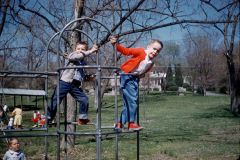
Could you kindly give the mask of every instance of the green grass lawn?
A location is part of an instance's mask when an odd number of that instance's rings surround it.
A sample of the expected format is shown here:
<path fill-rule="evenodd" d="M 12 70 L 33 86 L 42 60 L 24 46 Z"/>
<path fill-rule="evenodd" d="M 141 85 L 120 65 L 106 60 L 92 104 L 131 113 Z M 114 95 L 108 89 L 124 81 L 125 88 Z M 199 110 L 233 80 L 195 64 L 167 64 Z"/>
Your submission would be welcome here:
<path fill-rule="evenodd" d="M 178 96 L 172 95 L 164 96 L 157 92 L 151 92 L 146 96 L 144 101 L 141 93 L 140 96 L 140 125 L 144 128 L 140 133 L 140 159 L 147 160 L 161 160 L 163 159 L 170 160 L 236 160 L 240 154 L 240 147 L 239 143 L 240 133 L 240 119 L 233 116 L 229 111 L 230 103 L 230 95 L 212 96 L 203 97 L 198 95 L 192 96 L 188 94 L 184 96 Z M 96 140 L 94 136 L 76 136 L 76 145 L 68 150 L 68 159 L 72 160 L 79 159 L 83 160 L 86 159 L 96 160 Z M 136 159 L 137 144 L 136 137 L 136 133 L 124 133 L 118 135 L 118 157 L 122 160 L 132 160 Z M 45 137 L 20 137 L 21 148 L 28 159 L 44 159 L 44 141 Z M 109 126 L 114 124 L 114 96 L 104 96 L 102 107 L 102 126 Z M 102 135 L 102 160 L 111 160 L 115 159 L 115 135 Z M 53 136 L 48 137 L 48 147 L 49 159 L 56 159 L 56 154 L 57 138 Z M 32 110 L 25 110 L 23 118 L 24 128 L 31 128 L 32 124 L 30 121 L 32 114 Z M 90 96 L 89 118 L 96 123 L 96 111 L 93 107 L 93 97 Z M 5 139 L 0 138 L 0 158 L 2 158 L 7 149 Z M 77 131 L 95 131 L 95 126 L 77 126 Z M 123 102 L 121 96 L 118 99 L 118 112 L 121 112 Z M 56 132 L 56 127 L 50 127 L 48 132 L 52 133 Z M 60 156 L 64 158 L 63 149 Z M 23 131 L 17 134 L 24 134 Z M 40 111 L 42 106 L 38 106 Z M 33 132 L 36 133 L 45 133 L 43 132 Z"/>

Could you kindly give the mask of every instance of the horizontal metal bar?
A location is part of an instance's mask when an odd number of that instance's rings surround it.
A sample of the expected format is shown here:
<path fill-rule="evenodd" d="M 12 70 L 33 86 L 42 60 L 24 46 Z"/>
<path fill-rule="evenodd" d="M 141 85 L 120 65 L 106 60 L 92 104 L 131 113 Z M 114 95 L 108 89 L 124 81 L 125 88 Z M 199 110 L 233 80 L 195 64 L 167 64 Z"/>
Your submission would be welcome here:
<path fill-rule="evenodd" d="M 34 74 L 49 75 L 57 75 L 60 73 L 56 72 L 47 72 L 33 71 L 12 71 L 0 70 L 0 73 L 7 75 L 5 74 Z"/>
<path fill-rule="evenodd" d="M 122 132 L 121 130 L 108 131 L 104 132 L 71 132 L 63 131 L 58 129 L 57 132 L 61 134 L 74 135 L 101 135 L 114 134 Z"/>
<path fill-rule="evenodd" d="M 140 74 L 136 73 L 119 73 L 119 75 L 127 75 L 138 76 Z"/>
<path fill-rule="evenodd" d="M 114 126 L 102 126 L 101 129 L 114 129 L 116 127 Z"/>
<path fill-rule="evenodd" d="M 102 79 L 115 79 L 115 77 L 113 76 L 101 76 Z M 117 76 L 118 80 L 120 77 L 121 76 Z"/>
<path fill-rule="evenodd" d="M 70 69 L 81 68 L 96 69 L 100 68 L 101 69 L 113 69 L 122 70 L 118 67 L 110 66 L 90 66 L 86 65 L 84 66 L 69 66 L 61 67 L 57 68 L 57 72 L 58 71 L 66 69 Z"/>
<path fill-rule="evenodd" d="M 47 131 L 47 128 L 38 128 L 40 129 L 37 128 L 35 129 L 24 129 L 10 130 L 0 130 L 0 132 L 20 132 L 33 131 Z"/>
<path fill-rule="evenodd" d="M 38 76 L 32 75 L 7 75 L 9 76 L 0 75 L 0 77 L 5 77 L 3 78 L 9 77 L 22 78 L 45 78 L 48 76 L 44 75 L 40 76 L 36 75 Z M 52 74 L 51 76 L 53 76 Z"/>
<path fill-rule="evenodd" d="M 77 122 L 70 122 L 70 124 L 79 125 L 97 125 L 94 123 L 90 123 L 84 124 L 80 124 Z M 60 124 L 62 124 L 61 122 Z"/>
<path fill-rule="evenodd" d="M 11 135 L 0 135 L 0 138 L 4 138 L 19 137 L 34 137 L 49 136 L 56 136 L 59 134 L 55 133 L 49 133 L 45 134 L 25 134 Z"/>

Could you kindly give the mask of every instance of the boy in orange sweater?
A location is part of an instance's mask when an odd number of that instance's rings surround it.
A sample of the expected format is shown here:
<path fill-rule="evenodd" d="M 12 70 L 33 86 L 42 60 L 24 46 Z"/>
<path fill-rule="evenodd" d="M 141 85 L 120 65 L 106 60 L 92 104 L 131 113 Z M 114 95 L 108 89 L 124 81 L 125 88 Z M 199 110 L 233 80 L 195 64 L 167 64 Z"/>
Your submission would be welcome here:
<path fill-rule="evenodd" d="M 151 70 L 151 69 L 154 64 L 154 58 L 159 54 L 163 47 L 163 43 L 161 41 L 157 40 L 152 40 L 145 51 L 142 47 L 136 48 L 126 48 L 118 44 L 117 45 L 117 51 L 126 56 L 133 56 L 121 66 L 121 68 L 124 72 L 125 73 L 135 73 L 139 76 L 131 75 L 121 75 L 120 80 L 120 85 L 123 93 L 123 97 L 124 101 L 123 109 L 118 119 L 118 121 L 117 126 L 122 129 L 123 129 L 123 125 L 127 122 L 128 122 L 128 129 L 131 130 L 140 130 L 144 127 L 141 127 L 137 124 L 134 123 L 138 106 L 138 87 L 140 78 L 141 78 L 145 77 L 145 73 L 146 73 Z M 110 38 L 112 45 L 114 45 L 117 41 L 116 36 L 115 38 L 114 36 Z"/>

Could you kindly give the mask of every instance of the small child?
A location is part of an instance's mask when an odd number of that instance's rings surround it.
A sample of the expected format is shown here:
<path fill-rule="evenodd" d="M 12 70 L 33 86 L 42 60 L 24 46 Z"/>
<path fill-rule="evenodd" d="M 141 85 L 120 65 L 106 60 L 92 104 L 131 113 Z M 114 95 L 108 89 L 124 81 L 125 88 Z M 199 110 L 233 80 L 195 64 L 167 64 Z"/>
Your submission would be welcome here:
<path fill-rule="evenodd" d="M 45 124 L 45 113 L 43 111 L 42 114 L 41 114 L 39 119 L 38 120 L 38 125 L 39 127 L 43 127 Z"/>
<path fill-rule="evenodd" d="M 8 124 L 8 129 L 11 130 L 12 130 L 13 126 L 13 118 L 10 118 L 10 120 Z"/>
<path fill-rule="evenodd" d="M 37 112 L 38 120 L 41 119 L 41 115 L 39 111 Z"/>
<path fill-rule="evenodd" d="M 3 106 L 3 111 L 2 120 L 3 118 L 5 122 L 6 121 L 9 119 L 7 119 L 8 107 L 5 103 Z"/>
<path fill-rule="evenodd" d="M 138 106 L 138 87 L 140 79 L 141 78 L 145 77 L 145 73 L 147 73 L 153 67 L 154 63 L 154 58 L 159 54 L 163 47 L 163 45 L 161 41 L 157 40 L 152 40 L 148 46 L 147 45 L 147 49 L 143 49 L 142 47 L 136 48 L 126 48 L 118 44 L 117 45 L 117 51 L 126 56 L 133 56 L 121 66 L 121 68 L 124 72 L 125 73 L 135 73 L 138 75 L 121 75 L 120 80 L 120 85 L 123 93 L 123 97 L 124 101 L 123 109 L 118 119 L 117 126 L 122 129 L 123 129 L 123 125 L 127 122 L 128 122 L 128 129 L 131 130 L 139 130 L 143 128 L 143 127 L 138 126 L 140 125 L 134 123 Z M 113 36 L 110 40 L 113 46 L 117 42 L 117 38 Z"/>
<path fill-rule="evenodd" d="M 37 127 L 38 118 L 36 110 L 34 110 L 33 113 L 33 118 L 32 116 L 31 120 L 34 124 L 33 127 Z"/>
<path fill-rule="evenodd" d="M 16 129 L 21 129 L 22 127 L 22 115 L 23 113 L 22 112 L 21 105 L 20 105 L 16 106 L 16 107 L 12 113 L 12 115 L 15 115 L 14 122 L 14 126 L 16 126 Z"/>
<path fill-rule="evenodd" d="M 5 154 L 3 158 L 3 160 L 26 160 L 26 158 L 23 152 L 21 152 L 19 143 L 18 139 L 14 138 L 11 138 L 9 141 L 9 149 Z"/>

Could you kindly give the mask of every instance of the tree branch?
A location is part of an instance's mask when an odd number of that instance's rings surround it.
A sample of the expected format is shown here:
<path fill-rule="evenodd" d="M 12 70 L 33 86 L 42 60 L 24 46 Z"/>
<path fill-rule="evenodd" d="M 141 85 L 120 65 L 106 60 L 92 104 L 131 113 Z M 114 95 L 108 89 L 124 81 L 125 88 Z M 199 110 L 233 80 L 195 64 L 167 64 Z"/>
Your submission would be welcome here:
<path fill-rule="evenodd" d="M 121 18 L 120 22 L 114 26 L 111 30 L 113 33 L 126 19 L 130 16 L 131 16 L 132 13 L 146 0 L 142 0 L 137 4 L 126 14 L 125 14 L 123 18 Z M 101 41 L 99 45 L 101 45 L 105 43 L 110 35 L 108 32 L 108 35 Z"/>
<path fill-rule="evenodd" d="M 48 23 L 50 27 L 53 31 L 58 32 L 48 19 L 49 18 L 47 18 L 38 12 L 25 8 L 23 5 L 19 4 L 18 6 L 22 9 L 28 11 L 37 15 L 42 18 Z"/>
<path fill-rule="evenodd" d="M 3 31 L 4 26 L 6 18 L 7 10 L 9 6 L 10 0 L 7 0 L 6 2 L 6 6 L 5 4 L 3 13 L 2 17 L 2 20 L 0 26 L 0 37 Z"/>
<path fill-rule="evenodd" d="M 182 21 L 173 22 L 169 23 L 156 26 L 144 27 L 146 28 L 138 29 L 133 31 L 131 30 L 126 32 L 120 33 L 122 34 L 118 34 L 115 36 L 120 37 L 128 34 L 141 32 L 153 30 L 166 27 L 174 25 L 186 23 L 205 24 L 209 24 L 224 23 L 231 23 L 234 21 L 209 21 L 193 20 L 180 20 Z"/>
<path fill-rule="evenodd" d="M 224 9 L 227 8 L 227 7 L 232 5 L 236 3 L 236 4 L 240 1 L 237 0 L 231 3 L 230 3 L 223 7 L 219 9 L 216 7 L 211 3 L 210 4 L 210 0 L 208 1 L 204 0 L 200 0 L 200 1 L 209 5 L 213 8 L 218 12 L 219 12 Z"/>

